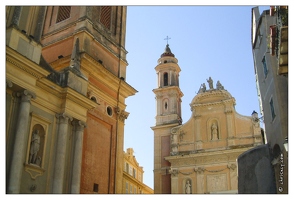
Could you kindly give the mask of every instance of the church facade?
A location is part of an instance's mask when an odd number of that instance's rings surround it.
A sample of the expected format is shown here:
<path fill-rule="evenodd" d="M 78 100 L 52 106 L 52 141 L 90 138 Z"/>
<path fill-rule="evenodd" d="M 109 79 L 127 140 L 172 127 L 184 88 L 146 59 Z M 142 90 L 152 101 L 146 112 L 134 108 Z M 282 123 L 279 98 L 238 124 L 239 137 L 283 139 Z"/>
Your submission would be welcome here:
<path fill-rule="evenodd" d="M 253 111 L 252 116 L 244 116 L 237 113 L 234 106 L 236 101 L 234 97 L 226 90 L 218 80 L 214 86 L 212 77 L 207 78 L 208 87 L 203 83 L 198 93 L 193 99 L 190 104 L 192 114 L 190 119 L 186 123 L 182 124 L 181 115 L 181 98 L 183 95 L 179 86 L 179 76 L 180 68 L 177 63 L 177 60 L 167 44 L 165 51 L 158 60 L 158 64 L 155 68 L 158 78 L 158 87 L 152 91 L 155 93 L 157 105 L 156 125 L 152 127 L 154 134 L 154 194 L 194 194 L 217 193 L 238 193 L 237 163 L 236 160 L 239 155 L 253 147 L 264 143 L 258 119 L 257 113 Z"/>

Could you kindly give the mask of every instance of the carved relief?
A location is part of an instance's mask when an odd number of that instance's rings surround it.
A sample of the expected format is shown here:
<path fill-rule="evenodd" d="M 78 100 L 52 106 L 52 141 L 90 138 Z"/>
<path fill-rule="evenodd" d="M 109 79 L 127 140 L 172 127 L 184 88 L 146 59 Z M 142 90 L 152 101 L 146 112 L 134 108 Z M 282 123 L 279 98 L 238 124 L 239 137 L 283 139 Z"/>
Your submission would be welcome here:
<path fill-rule="evenodd" d="M 203 167 L 197 167 L 199 168 L 194 168 L 194 171 L 198 174 L 203 174 L 205 170 L 205 168 Z"/>
<path fill-rule="evenodd" d="M 117 116 L 118 114 L 118 119 L 123 122 L 124 122 L 124 120 L 128 118 L 129 114 L 129 113 L 124 110 L 122 110 L 118 107 L 116 107 L 115 109 Z"/>
<path fill-rule="evenodd" d="M 214 192 L 227 190 L 227 174 L 219 174 L 215 175 L 207 175 L 207 192 Z"/>
<path fill-rule="evenodd" d="M 236 167 L 237 168 L 236 164 L 232 163 L 233 164 L 228 164 L 228 168 L 232 171 L 235 171 Z"/>
<path fill-rule="evenodd" d="M 170 168 L 169 173 L 173 176 L 178 176 L 178 169 L 176 169 Z"/>

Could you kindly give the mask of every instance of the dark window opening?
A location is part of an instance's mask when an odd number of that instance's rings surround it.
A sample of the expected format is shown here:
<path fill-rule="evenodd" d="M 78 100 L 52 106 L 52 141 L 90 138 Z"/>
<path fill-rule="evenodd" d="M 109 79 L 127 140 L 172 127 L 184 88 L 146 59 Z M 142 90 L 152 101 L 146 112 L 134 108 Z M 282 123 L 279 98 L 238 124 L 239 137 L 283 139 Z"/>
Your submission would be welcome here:
<path fill-rule="evenodd" d="M 109 105 L 107 108 L 107 114 L 110 116 L 112 116 L 112 109 Z"/>
<path fill-rule="evenodd" d="M 164 86 L 167 86 L 168 84 L 168 73 L 164 73 Z"/>
<path fill-rule="evenodd" d="M 272 122 L 274 120 L 276 115 L 275 112 L 274 108 L 273 99 L 271 99 L 270 102 L 270 106 L 272 118 Z"/>
<path fill-rule="evenodd" d="M 267 77 L 268 71 L 268 70 L 267 66 L 266 61 L 264 56 L 262 60 L 264 72 L 265 78 Z"/>
<path fill-rule="evenodd" d="M 91 100 L 97 103 L 97 101 L 95 97 L 93 96 L 92 95 Z"/>
<path fill-rule="evenodd" d="M 93 188 L 93 192 L 98 192 L 99 186 L 97 183 L 94 183 Z"/>
<path fill-rule="evenodd" d="M 111 6 L 101 6 L 100 22 L 108 29 L 110 29 L 111 19 Z"/>
<path fill-rule="evenodd" d="M 57 23 L 69 18 L 70 16 L 71 6 L 59 6 L 59 7 L 56 23 Z"/>

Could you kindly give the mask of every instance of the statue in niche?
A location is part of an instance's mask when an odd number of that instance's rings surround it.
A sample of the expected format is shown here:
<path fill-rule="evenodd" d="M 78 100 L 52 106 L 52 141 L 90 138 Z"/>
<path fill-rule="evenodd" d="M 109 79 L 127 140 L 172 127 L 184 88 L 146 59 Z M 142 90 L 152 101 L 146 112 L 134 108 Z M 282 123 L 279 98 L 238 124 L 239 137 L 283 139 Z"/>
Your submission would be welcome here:
<path fill-rule="evenodd" d="M 218 134 L 218 128 L 216 124 L 217 123 L 213 123 L 211 127 L 211 140 L 214 140 L 219 139 Z"/>
<path fill-rule="evenodd" d="M 191 194 L 191 185 L 189 180 L 186 181 L 185 190 L 186 195 L 187 194 Z"/>
<path fill-rule="evenodd" d="M 40 155 L 38 158 L 37 155 L 38 154 L 40 147 L 40 141 L 39 130 L 34 130 L 32 136 L 30 150 L 29 163 L 36 164 L 40 165 L 41 163 L 41 159 Z"/>
<path fill-rule="evenodd" d="M 216 86 L 218 90 L 224 90 L 224 88 L 220 82 L 221 81 L 217 81 L 217 82 Z"/>
<path fill-rule="evenodd" d="M 213 81 L 210 76 L 209 79 L 207 81 L 209 85 L 209 88 L 212 89 L 213 89 Z"/>

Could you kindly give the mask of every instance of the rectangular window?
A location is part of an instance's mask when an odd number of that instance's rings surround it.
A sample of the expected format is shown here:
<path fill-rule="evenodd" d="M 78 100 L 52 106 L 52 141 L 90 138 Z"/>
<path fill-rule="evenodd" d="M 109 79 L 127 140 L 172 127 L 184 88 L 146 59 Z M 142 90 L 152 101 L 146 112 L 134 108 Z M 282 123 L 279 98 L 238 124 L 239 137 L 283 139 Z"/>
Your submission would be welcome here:
<path fill-rule="evenodd" d="M 274 108 L 273 99 L 271 98 L 270 102 L 270 106 L 272 118 L 272 122 L 274 120 L 276 115 L 275 112 Z"/>
<path fill-rule="evenodd" d="M 137 194 L 137 189 L 138 188 L 134 187 L 134 194 Z"/>
<path fill-rule="evenodd" d="M 100 21 L 108 30 L 110 30 L 111 18 L 111 6 L 101 6 L 101 10 Z"/>
<path fill-rule="evenodd" d="M 56 23 L 57 23 L 69 18 L 70 16 L 71 6 L 59 6 L 59 7 Z"/>
<path fill-rule="evenodd" d="M 142 182 L 141 177 L 141 173 L 139 171 L 138 173 L 138 180 Z"/>
<path fill-rule="evenodd" d="M 126 163 L 126 172 L 129 173 L 129 165 L 130 164 Z"/>
<path fill-rule="evenodd" d="M 132 185 L 130 183 L 130 194 L 134 193 L 133 192 L 132 189 Z"/>
<path fill-rule="evenodd" d="M 99 186 L 97 183 L 94 183 L 93 188 L 93 192 L 98 192 Z"/>
<path fill-rule="evenodd" d="M 129 168 L 129 173 L 132 177 L 133 172 L 132 167 L 131 165 Z"/>
<path fill-rule="evenodd" d="M 133 169 L 133 177 L 136 178 L 136 169 Z"/>
<path fill-rule="evenodd" d="M 126 182 L 126 194 L 128 194 L 128 182 Z"/>
<path fill-rule="evenodd" d="M 262 60 L 264 72 L 265 78 L 267 77 L 268 72 L 267 63 L 266 65 L 265 55 Z"/>

